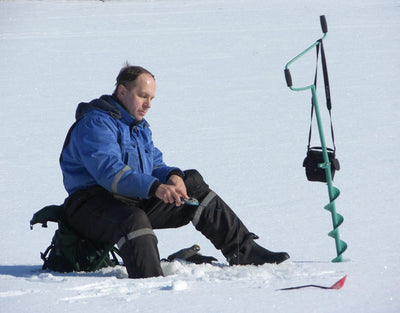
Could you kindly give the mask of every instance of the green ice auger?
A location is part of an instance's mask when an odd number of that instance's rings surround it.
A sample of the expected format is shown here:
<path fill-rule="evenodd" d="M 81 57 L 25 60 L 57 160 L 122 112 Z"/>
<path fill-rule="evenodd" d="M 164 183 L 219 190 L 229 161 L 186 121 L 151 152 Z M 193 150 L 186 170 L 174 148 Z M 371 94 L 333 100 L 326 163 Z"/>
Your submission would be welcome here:
<path fill-rule="evenodd" d="M 316 89 L 316 84 L 315 82 L 309 86 L 297 88 L 293 87 L 291 75 L 289 70 L 289 66 L 312 49 L 319 45 L 325 38 L 327 34 L 327 25 L 325 16 L 321 15 L 320 19 L 322 30 L 324 34 L 322 38 L 318 40 L 312 45 L 298 55 L 286 64 L 285 69 L 285 76 L 288 87 L 294 91 L 301 91 L 310 89 L 312 94 L 312 104 L 314 108 L 317 121 L 321 145 L 324 163 L 319 164 L 320 168 L 324 168 L 325 172 L 328 189 L 330 203 L 323 208 L 331 212 L 333 226 L 333 230 L 328 235 L 336 240 L 335 241 L 337 256 L 331 262 L 342 262 L 342 255 L 347 248 L 347 244 L 342 240 L 340 238 L 339 231 L 339 227 L 343 222 L 343 216 L 336 212 L 335 203 L 335 199 L 339 196 L 340 192 L 339 189 L 333 186 L 331 168 L 327 150 L 323 130 L 317 96 Z"/>

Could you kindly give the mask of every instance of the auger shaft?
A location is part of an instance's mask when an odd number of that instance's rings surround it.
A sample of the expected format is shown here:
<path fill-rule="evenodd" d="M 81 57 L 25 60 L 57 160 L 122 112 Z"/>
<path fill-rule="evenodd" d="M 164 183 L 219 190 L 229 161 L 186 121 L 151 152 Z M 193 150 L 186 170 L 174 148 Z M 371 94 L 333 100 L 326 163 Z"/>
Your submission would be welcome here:
<path fill-rule="evenodd" d="M 331 261 L 334 262 L 342 262 L 342 253 L 347 249 L 347 244 L 343 241 L 340 238 L 338 227 L 343 223 L 343 217 L 336 212 L 335 199 L 339 196 L 340 192 L 339 189 L 334 187 L 333 184 L 331 169 L 331 166 L 328 155 L 327 150 L 324 133 L 322 125 L 315 84 L 310 86 L 312 97 L 312 102 L 316 116 L 318 127 L 321 145 L 323 156 L 324 163 L 318 165 L 322 168 L 324 168 L 325 172 L 328 190 L 329 198 L 330 203 L 323 208 L 331 212 L 332 222 L 333 226 L 333 230 L 328 235 L 335 239 L 335 243 L 337 255 L 338 256 Z"/>

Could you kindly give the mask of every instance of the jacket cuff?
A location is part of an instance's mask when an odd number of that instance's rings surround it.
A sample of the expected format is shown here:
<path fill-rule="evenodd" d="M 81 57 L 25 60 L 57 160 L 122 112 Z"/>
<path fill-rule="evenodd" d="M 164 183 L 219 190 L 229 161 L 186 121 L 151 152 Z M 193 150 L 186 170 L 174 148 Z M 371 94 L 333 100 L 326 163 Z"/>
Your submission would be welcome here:
<path fill-rule="evenodd" d="M 172 175 L 176 175 L 182 178 L 184 178 L 184 174 L 183 173 L 180 169 L 177 168 L 172 170 L 168 173 L 167 178 L 167 182 L 168 180 Z"/>
<path fill-rule="evenodd" d="M 157 180 L 155 181 L 154 182 L 150 188 L 148 195 L 149 199 L 151 197 L 154 197 L 158 188 L 161 184 L 161 182 Z"/>

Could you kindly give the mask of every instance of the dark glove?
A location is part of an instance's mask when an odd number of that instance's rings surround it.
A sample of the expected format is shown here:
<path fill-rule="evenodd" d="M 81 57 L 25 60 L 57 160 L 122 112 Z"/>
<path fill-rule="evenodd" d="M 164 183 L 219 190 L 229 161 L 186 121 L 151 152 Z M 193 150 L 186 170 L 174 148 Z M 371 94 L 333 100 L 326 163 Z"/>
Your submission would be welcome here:
<path fill-rule="evenodd" d="M 211 264 L 213 260 L 214 261 L 217 261 L 217 259 L 213 257 L 209 256 L 204 256 L 199 253 L 200 249 L 199 245 L 195 244 L 197 245 L 190 246 L 192 247 L 182 249 L 175 253 L 171 254 L 168 258 L 163 260 L 171 262 L 178 259 L 179 260 L 183 260 L 192 263 L 198 264 L 207 263 Z"/>

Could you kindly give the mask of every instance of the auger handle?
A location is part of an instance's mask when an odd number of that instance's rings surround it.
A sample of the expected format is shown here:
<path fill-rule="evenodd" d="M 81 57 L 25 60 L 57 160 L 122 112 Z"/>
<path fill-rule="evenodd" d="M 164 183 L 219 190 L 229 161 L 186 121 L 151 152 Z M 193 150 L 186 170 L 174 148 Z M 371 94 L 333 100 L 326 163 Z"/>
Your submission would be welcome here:
<path fill-rule="evenodd" d="M 321 27 L 324 34 L 326 34 L 328 32 L 328 28 L 326 20 L 325 15 L 321 15 L 320 18 Z"/>
<path fill-rule="evenodd" d="M 288 87 L 292 87 L 293 83 L 292 84 L 292 79 L 291 74 L 289 68 L 286 68 L 284 71 L 286 82 Z"/>
<path fill-rule="evenodd" d="M 324 40 L 327 35 L 328 29 L 326 20 L 325 15 L 321 15 L 320 18 L 321 27 L 324 34 L 322 37 L 313 44 L 306 49 L 291 60 L 286 64 L 284 72 L 287 85 L 291 90 L 295 91 L 299 91 L 303 90 L 310 89 L 312 88 L 313 84 L 309 85 L 310 86 L 298 87 L 293 87 L 293 83 L 290 71 L 289 70 L 289 66 L 318 45 L 319 45 L 322 40 Z"/>

